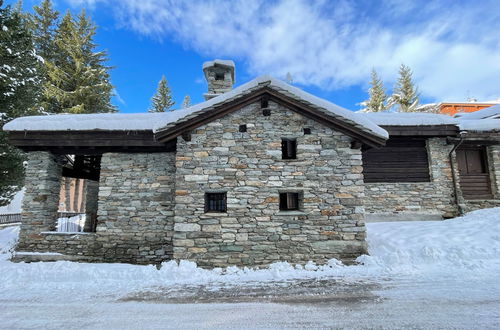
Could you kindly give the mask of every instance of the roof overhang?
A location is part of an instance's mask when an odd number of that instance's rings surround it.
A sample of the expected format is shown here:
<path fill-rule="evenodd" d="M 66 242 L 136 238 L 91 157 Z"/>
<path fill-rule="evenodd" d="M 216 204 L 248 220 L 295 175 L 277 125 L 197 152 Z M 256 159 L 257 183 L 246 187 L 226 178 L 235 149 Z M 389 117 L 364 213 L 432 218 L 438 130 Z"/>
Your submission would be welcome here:
<path fill-rule="evenodd" d="M 157 141 L 165 143 L 177 137 L 188 133 L 199 127 L 240 109 L 243 107 L 260 100 L 266 98 L 284 106 L 289 109 L 305 116 L 335 130 L 345 134 L 362 143 L 372 147 L 382 147 L 385 143 L 386 139 L 377 135 L 367 132 L 345 121 L 330 115 L 311 106 L 288 96 L 267 86 L 263 86 L 251 92 L 216 106 L 212 109 L 205 111 L 200 111 L 199 114 L 184 121 L 178 122 L 159 130 L 154 134 Z"/>

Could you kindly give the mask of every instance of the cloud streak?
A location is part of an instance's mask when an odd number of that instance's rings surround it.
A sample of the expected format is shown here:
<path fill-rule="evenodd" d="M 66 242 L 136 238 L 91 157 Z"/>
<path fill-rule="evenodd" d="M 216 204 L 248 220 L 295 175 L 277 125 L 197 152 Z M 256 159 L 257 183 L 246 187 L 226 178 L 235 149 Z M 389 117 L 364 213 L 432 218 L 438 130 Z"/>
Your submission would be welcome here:
<path fill-rule="evenodd" d="M 399 65 L 404 62 L 413 69 L 415 79 L 423 96 L 438 100 L 463 100 L 469 94 L 480 99 L 500 98 L 500 5 L 495 1 L 470 2 L 440 1 L 428 1 L 420 4 L 408 1 L 388 0 L 377 2 L 367 0 L 353 1 L 341 0 L 334 3 L 325 0 L 311 1 L 299 0 L 253 1 L 239 0 L 235 1 L 111 0 L 66 0 L 74 5 L 87 5 L 107 7 L 113 10 L 118 26 L 154 38 L 172 38 L 184 46 L 206 56 L 235 58 L 245 63 L 247 71 L 255 75 L 267 73 L 284 78 L 287 72 L 292 73 L 295 82 L 306 85 L 314 85 L 326 90 L 339 89 L 355 85 L 366 86 L 371 68 L 375 68 L 390 88 L 395 79 Z"/>

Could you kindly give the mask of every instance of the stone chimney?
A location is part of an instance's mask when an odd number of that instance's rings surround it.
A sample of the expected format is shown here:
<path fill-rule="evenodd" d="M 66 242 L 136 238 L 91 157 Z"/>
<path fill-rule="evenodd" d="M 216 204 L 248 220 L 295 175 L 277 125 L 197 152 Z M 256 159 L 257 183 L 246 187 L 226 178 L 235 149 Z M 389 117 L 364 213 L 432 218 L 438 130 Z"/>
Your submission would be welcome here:
<path fill-rule="evenodd" d="M 208 84 L 208 91 L 203 95 L 206 101 L 210 99 L 231 90 L 234 83 L 234 73 L 235 65 L 232 60 L 221 60 L 217 59 L 212 61 L 208 61 L 203 64 L 203 71 Z"/>

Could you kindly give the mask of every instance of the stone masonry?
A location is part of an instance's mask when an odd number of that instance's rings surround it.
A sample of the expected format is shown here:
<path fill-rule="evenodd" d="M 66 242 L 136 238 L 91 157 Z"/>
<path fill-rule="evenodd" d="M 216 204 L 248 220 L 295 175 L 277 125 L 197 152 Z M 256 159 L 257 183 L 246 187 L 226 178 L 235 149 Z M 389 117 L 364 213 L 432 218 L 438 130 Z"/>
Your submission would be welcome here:
<path fill-rule="evenodd" d="M 252 104 L 194 130 L 189 142 L 178 139 L 176 161 L 175 221 L 173 242 L 175 259 L 187 259 L 208 267 L 234 265 L 264 265 L 278 261 L 302 263 L 312 260 L 322 262 L 334 257 L 348 262 L 366 252 L 363 199 L 364 195 L 361 150 L 350 148 L 351 138 L 304 117 L 273 102 L 268 102 L 272 115 L 264 117 L 259 103 Z M 204 213 L 204 196 L 206 192 L 227 192 L 227 213 Z M 279 211 L 279 192 L 299 192 L 302 197 L 300 211 Z M 281 138 L 297 138 L 297 159 L 282 160 Z M 239 125 L 247 124 L 247 132 L 239 133 Z M 311 135 L 305 135 L 303 128 L 311 128 Z"/>
<path fill-rule="evenodd" d="M 436 219 L 442 217 L 446 218 L 456 216 L 458 212 L 457 206 L 455 204 L 451 168 L 449 158 L 449 153 L 453 146 L 447 144 L 445 138 L 431 138 L 427 140 L 427 145 L 430 173 L 430 182 L 426 182 L 410 183 L 406 182 L 392 183 L 365 183 L 365 190 L 366 194 L 365 203 L 365 207 L 367 214 L 367 218 L 373 218 L 377 220 L 386 220 L 395 217 L 400 219 L 404 218 L 413 219 L 420 218 L 424 219 L 430 217 Z"/>
<path fill-rule="evenodd" d="M 62 233 L 54 232 L 57 216 L 58 193 L 61 171 L 60 166 L 56 164 L 54 156 L 45 152 L 28 153 L 27 181 L 23 210 L 23 224 L 18 245 L 15 260 L 30 260 L 29 252 L 46 252 L 63 254 L 62 259 L 99 262 L 124 262 L 144 264 L 153 263 L 160 263 L 171 258 L 173 225 L 174 153 L 130 154 L 109 153 L 102 156 L 98 200 L 98 225 L 95 233 Z"/>

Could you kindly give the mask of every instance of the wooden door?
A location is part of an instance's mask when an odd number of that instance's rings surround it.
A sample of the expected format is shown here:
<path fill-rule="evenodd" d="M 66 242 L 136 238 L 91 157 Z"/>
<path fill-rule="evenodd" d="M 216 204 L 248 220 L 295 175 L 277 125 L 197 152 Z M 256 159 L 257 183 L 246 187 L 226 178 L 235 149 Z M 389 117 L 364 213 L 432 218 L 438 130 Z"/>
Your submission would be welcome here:
<path fill-rule="evenodd" d="M 460 147 L 456 152 L 457 161 L 459 172 L 460 187 L 465 199 L 485 199 L 492 198 L 491 187 L 485 147 L 467 147 Z"/>

